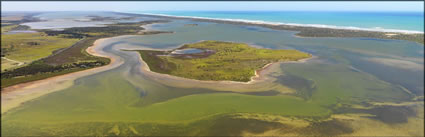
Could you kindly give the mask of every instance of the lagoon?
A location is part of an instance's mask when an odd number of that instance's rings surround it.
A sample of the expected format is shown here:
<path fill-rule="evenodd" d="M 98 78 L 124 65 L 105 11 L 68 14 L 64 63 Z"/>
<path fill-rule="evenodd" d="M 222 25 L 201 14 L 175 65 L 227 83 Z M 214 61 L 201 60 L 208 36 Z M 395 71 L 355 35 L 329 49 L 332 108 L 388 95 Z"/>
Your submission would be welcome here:
<path fill-rule="evenodd" d="M 390 30 L 409 31 L 424 32 L 424 25 L 423 21 L 424 17 L 424 12 L 361 12 L 347 11 L 343 12 L 339 11 L 129 11 L 129 13 L 170 15 L 173 16 L 198 17 L 206 18 L 223 19 L 244 20 L 249 21 L 266 22 L 277 23 L 323 27 L 337 28 L 360 29 L 368 29 L 380 31 L 381 30 Z"/>
<path fill-rule="evenodd" d="M 423 125 L 417 123 L 423 121 L 423 101 L 416 102 L 414 98 L 423 97 L 424 89 L 423 66 L 424 46 L 414 42 L 395 40 L 387 40 L 356 38 L 302 38 L 293 36 L 297 32 L 276 30 L 259 27 L 202 22 L 187 20 L 174 20 L 168 23 L 150 25 L 150 29 L 175 32 L 165 34 L 117 37 L 108 39 L 103 42 L 105 53 L 119 57 L 123 64 L 113 69 L 77 79 L 71 87 L 37 98 L 11 110 L 2 116 L 2 136 L 13 135 L 176 135 L 263 135 L 267 133 L 280 136 L 284 133 L 302 135 L 367 135 L 368 130 L 380 131 L 377 135 L 423 135 Z M 193 43 L 203 40 L 229 41 L 247 43 L 257 47 L 273 49 L 294 49 L 311 54 L 317 57 L 304 63 L 284 63 L 276 66 L 273 72 L 267 75 L 271 80 L 249 88 L 250 92 L 230 86 L 214 85 L 206 86 L 188 81 L 175 81 L 171 83 L 162 77 L 158 77 L 141 70 L 146 67 L 137 52 L 121 50 L 124 49 L 174 49 L 185 43 Z M 389 116 L 407 119 L 395 123 L 402 126 L 392 129 L 393 123 L 381 119 Z M 410 103 L 415 104 L 401 107 L 394 107 L 394 104 Z M 401 67 L 399 63 L 413 65 L 410 67 Z M 183 24 L 199 24 L 193 27 L 188 27 Z M 296 130 L 284 130 L 284 127 L 291 127 Z M 229 130 L 225 125 L 231 125 L 233 130 Z M 374 104 L 385 103 L 386 107 Z"/>
<path fill-rule="evenodd" d="M 202 53 L 204 50 L 193 48 L 189 48 L 185 49 L 179 50 L 175 50 L 170 54 L 189 54 Z"/>

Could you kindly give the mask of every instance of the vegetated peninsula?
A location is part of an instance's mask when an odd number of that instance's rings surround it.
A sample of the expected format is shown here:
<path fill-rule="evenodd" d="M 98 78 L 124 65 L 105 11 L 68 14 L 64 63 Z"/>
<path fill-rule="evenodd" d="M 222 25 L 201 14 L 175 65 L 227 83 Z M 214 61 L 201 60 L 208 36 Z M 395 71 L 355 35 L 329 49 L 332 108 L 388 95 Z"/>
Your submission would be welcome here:
<path fill-rule="evenodd" d="M 164 33 L 170 33 L 172 32 L 147 30 L 140 26 L 156 23 L 164 23 L 168 20 L 148 20 L 139 22 L 121 23 L 110 24 L 102 27 L 80 27 L 68 28 L 61 30 L 30 30 L 28 26 L 22 25 L 9 21 L 6 26 L 2 26 L 2 30 L 1 47 L 1 52 L 2 62 L 7 62 L 2 64 L 1 81 L 1 88 L 23 83 L 44 79 L 51 77 L 102 66 L 109 64 L 110 60 L 107 58 L 94 56 L 87 53 L 85 49 L 93 45 L 96 40 L 103 38 L 125 35 L 146 35 Z M 31 33 L 5 34 L 16 30 L 22 30 L 31 31 Z M 7 69 L 2 68 L 7 66 Z"/>
<path fill-rule="evenodd" d="M 247 82 L 251 80 L 251 77 L 255 76 L 256 71 L 271 63 L 286 61 L 295 61 L 311 57 L 310 54 L 291 49 L 287 50 L 282 49 L 276 50 L 255 48 L 243 43 L 226 42 L 218 41 L 203 41 L 198 43 L 186 44 L 176 49 L 167 51 L 143 50 L 138 51 L 143 59 L 149 67 L 151 71 L 166 74 L 192 79 L 201 80 L 224 81 L 230 81 Z"/>
<path fill-rule="evenodd" d="M 243 25 L 258 26 L 272 29 L 276 30 L 280 30 L 299 31 L 294 35 L 301 37 L 362 37 L 369 38 L 386 39 L 401 40 L 405 40 L 419 43 L 423 45 L 424 43 L 424 33 L 413 33 L 415 34 L 396 32 L 385 32 L 373 31 L 361 30 L 347 29 L 325 28 L 305 26 L 300 26 L 280 24 L 269 24 L 265 23 L 249 22 L 233 20 L 228 20 L 212 19 L 204 18 L 182 17 L 174 16 L 152 15 L 146 14 L 142 15 L 129 13 L 118 13 L 116 14 L 139 16 L 154 17 L 166 19 L 189 19 L 194 21 L 211 22 L 227 24 Z"/>

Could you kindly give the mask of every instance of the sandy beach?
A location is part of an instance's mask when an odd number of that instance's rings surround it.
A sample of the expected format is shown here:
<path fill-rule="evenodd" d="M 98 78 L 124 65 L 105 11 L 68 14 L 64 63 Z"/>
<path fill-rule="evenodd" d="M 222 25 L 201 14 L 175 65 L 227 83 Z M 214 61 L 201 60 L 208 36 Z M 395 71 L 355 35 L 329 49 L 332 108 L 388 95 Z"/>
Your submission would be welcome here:
<path fill-rule="evenodd" d="M 92 55 L 108 58 L 111 60 L 110 64 L 100 67 L 90 69 L 53 77 L 41 80 L 24 83 L 4 88 L 1 94 L 2 114 L 18 106 L 23 103 L 50 93 L 68 88 L 73 85 L 75 80 L 79 78 L 97 73 L 115 68 L 124 63 L 124 61 L 119 57 L 113 54 L 107 53 L 102 50 L 107 44 L 108 39 L 126 37 L 130 35 L 125 35 L 116 37 L 99 39 L 94 42 L 92 46 L 86 49 L 87 52 Z M 207 88 L 221 91 L 242 92 L 254 92 L 272 90 L 278 91 L 282 94 L 294 93 L 293 90 L 280 84 L 275 83 L 275 78 L 268 76 L 270 73 L 280 71 L 280 64 L 285 63 L 301 63 L 314 58 L 314 56 L 309 58 L 296 61 L 290 61 L 270 63 L 266 65 L 261 69 L 255 71 L 255 76 L 251 77 L 251 80 L 247 82 L 227 81 L 208 81 L 189 79 L 160 73 L 152 72 L 140 56 L 138 53 L 138 56 L 141 66 L 139 66 L 142 73 L 148 78 L 163 84 L 170 86 L 188 88 Z M 123 50 L 140 50 L 140 48 L 134 49 L 120 49 Z M 158 50 L 156 49 L 148 49 L 151 50 Z M 160 49 L 163 50 L 170 50 L 168 49 Z"/>
<path fill-rule="evenodd" d="M 102 50 L 106 44 L 102 44 L 109 38 L 103 38 L 95 41 L 93 45 L 85 50 L 90 54 L 97 56 L 105 57 L 111 60 L 110 64 L 103 66 L 81 71 L 71 73 L 40 80 L 24 83 L 8 87 L 2 89 L 1 96 L 1 107 L 2 105 L 1 112 L 2 114 L 12 109 L 13 108 L 17 107 L 21 104 L 28 101 L 53 92 L 62 90 L 67 88 L 73 85 L 74 80 L 78 78 L 90 75 L 111 69 L 119 66 L 124 62 L 116 56 L 107 56 Z"/>
<path fill-rule="evenodd" d="M 207 88 L 220 91 L 226 91 L 246 93 L 249 92 L 254 92 L 272 90 L 278 91 L 282 94 L 287 94 L 295 92 L 287 87 L 280 84 L 274 82 L 276 79 L 273 77 L 269 76 L 271 73 L 280 71 L 280 65 L 286 63 L 302 63 L 306 62 L 311 59 L 316 58 L 315 55 L 309 58 L 303 59 L 296 61 L 292 61 L 278 62 L 266 64 L 263 68 L 255 71 L 255 76 L 251 77 L 251 80 L 247 82 L 227 81 L 211 81 L 190 79 L 171 75 L 158 73 L 151 71 L 146 63 L 140 56 L 140 54 L 138 54 L 140 61 L 142 65 L 140 69 L 141 72 L 151 79 L 156 81 L 165 85 L 182 88 Z M 190 82 L 192 84 L 186 84 Z M 136 50 L 135 48 L 131 50 Z"/>
<path fill-rule="evenodd" d="M 268 78 L 264 77 L 271 72 L 270 69 L 272 65 L 277 66 L 282 63 L 304 63 L 312 59 L 317 58 L 317 57 L 310 54 L 312 56 L 311 57 L 294 61 L 285 61 L 270 63 L 266 64 L 266 65 L 259 69 L 254 71 L 255 75 L 251 77 L 251 80 L 247 82 L 229 81 L 225 80 L 221 81 L 217 81 L 199 80 L 185 78 L 171 75 L 158 73 L 151 71 L 146 62 L 140 57 L 140 53 L 139 56 L 140 61 L 143 65 L 141 68 L 142 71 L 149 73 L 156 74 L 161 77 L 167 77 L 172 79 L 181 80 L 189 80 L 195 82 L 205 83 L 210 84 L 219 84 L 223 83 L 234 84 L 251 84 L 263 81 Z M 183 46 L 186 44 L 192 44 L 190 43 L 185 43 L 174 47 L 170 47 L 166 49 L 162 49 L 146 48 L 147 47 L 139 48 L 128 48 L 122 50 L 130 50 L 128 51 L 135 50 L 148 50 L 167 51 L 172 50 Z M 262 46 L 249 44 L 251 45 L 250 46 L 258 48 L 263 48 Z M 207 40 L 201 40 L 199 41 L 193 43 L 196 43 L 205 41 Z"/>

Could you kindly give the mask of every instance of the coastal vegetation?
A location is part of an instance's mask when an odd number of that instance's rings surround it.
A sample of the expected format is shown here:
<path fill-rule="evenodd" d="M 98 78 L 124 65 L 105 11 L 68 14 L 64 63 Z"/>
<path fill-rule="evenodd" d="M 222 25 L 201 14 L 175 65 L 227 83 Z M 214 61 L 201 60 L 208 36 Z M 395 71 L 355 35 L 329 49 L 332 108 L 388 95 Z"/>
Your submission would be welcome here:
<path fill-rule="evenodd" d="M 7 32 L 13 30 L 18 30 L 27 29 L 28 26 L 22 25 L 2 25 L 1 29 L 1 33 Z"/>
<path fill-rule="evenodd" d="M 368 71 L 361 66 L 373 67 L 384 74 L 391 74 L 391 78 L 406 81 L 416 77 L 408 75 L 402 71 L 390 71 L 392 66 L 376 67 L 376 62 L 363 65 L 358 64 L 368 62 L 362 58 L 379 58 L 386 59 L 399 57 L 421 59 L 423 55 L 423 46 L 409 42 L 391 42 L 379 44 L 373 41 L 351 40 L 342 40 L 336 43 L 311 40 L 312 38 L 296 38 L 300 43 L 291 41 L 292 36 L 282 33 L 266 32 L 271 34 L 243 31 L 246 29 L 231 29 L 232 25 L 220 25 L 206 29 L 201 25 L 168 35 L 118 37 L 108 40 L 108 43 L 124 42 L 133 43 L 149 48 L 168 48 L 184 42 L 208 38 L 225 41 L 227 37 L 234 40 L 258 44 L 272 49 L 257 48 L 243 43 L 216 41 L 203 41 L 184 45 L 172 50 L 143 50 L 124 52 L 113 44 L 108 44 L 97 54 L 114 57 L 119 56 L 119 60 L 124 62 L 120 66 L 101 73 L 79 77 L 78 74 L 65 76 L 65 80 L 60 78 L 47 80 L 27 86 L 17 86 L 8 91 L 2 93 L 2 111 L 1 136 L 183 136 L 372 136 L 423 136 L 424 132 L 423 90 L 417 95 L 395 82 L 377 77 L 376 73 Z M 38 31 L 47 37 L 80 40 L 70 46 L 52 51 L 49 56 L 1 73 L 2 82 L 10 85 L 52 77 L 108 64 L 110 59 L 92 56 L 86 52 L 86 48 L 93 45 L 93 42 L 101 38 L 130 34 L 146 35 L 172 32 L 143 30 L 140 25 L 147 22 L 113 24 L 102 27 L 71 28 L 58 31 L 42 30 Z M 226 80 L 246 82 L 257 72 L 268 66 L 270 81 L 248 84 L 225 82 L 198 84 L 203 82 L 188 80 L 180 80 L 163 75 L 139 72 L 140 65 L 137 53 L 153 72 L 201 80 Z M 291 63 L 268 65 L 275 62 L 300 60 L 312 56 L 299 50 L 306 51 L 318 57 L 306 63 Z M 259 84 L 251 88 L 253 92 L 238 92 L 240 85 L 249 86 Z M 168 29 L 183 28 L 182 22 L 174 22 Z M 9 107 L 15 100 L 26 100 L 17 107 Z M 18 63 L 8 58 L 2 58 L 2 62 L 12 65 Z M 286 88 L 265 88 L 269 82 Z M 355 50 L 372 52 L 367 54 L 348 52 Z M 287 46 L 298 50 L 278 50 Z M 96 17 L 96 20 L 109 20 L 113 18 Z M 36 46 L 40 43 L 29 41 L 29 45 Z M 213 30 L 229 29 L 229 31 L 208 31 Z M 223 90 L 218 90 L 207 86 L 214 86 Z M 289 90 L 292 92 L 278 92 L 281 90 Z M 242 77 L 246 79 L 238 79 L 233 77 Z M 174 85 L 169 81 L 177 81 Z M 413 86 L 420 88 L 424 85 Z M 421 72 L 413 72 L 417 75 Z"/>
<path fill-rule="evenodd" d="M 369 31 L 361 30 L 339 29 L 326 28 L 310 27 L 297 26 L 283 25 L 275 25 L 261 24 L 257 24 L 258 26 L 262 26 L 268 28 L 279 30 L 284 30 L 297 31 L 299 32 L 294 35 L 302 37 L 356 37 L 369 38 L 386 39 L 401 40 L 405 40 L 419 43 L 423 45 L 424 45 L 424 34 L 413 34 L 394 32 L 387 32 Z"/>
<path fill-rule="evenodd" d="M 225 80 L 232 81 L 247 82 L 251 80 L 251 77 L 255 76 L 255 71 L 262 68 L 267 64 L 283 61 L 295 61 L 311 57 L 312 55 L 295 50 L 276 50 L 255 48 L 243 43 L 226 42 L 216 41 L 203 41 L 196 43 L 183 45 L 183 46 L 172 51 L 163 51 L 141 50 L 139 52 L 142 58 L 148 65 L 151 71 L 187 78 L 201 80 L 209 80 L 218 81 Z M 184 50 L 188 50 L 194 49 L 201 50 L 197 53 L 188 53 L 178 54 L 173 52 Z"/>
<path fill-rule="evenodd" d="M 274 25 L 262 24 L 240 23 L 243 24 L 261 26 L 268 28 L 279 30 L 284 30 L 297 31 L 299 32 L 294 35 L 302 37 L 360 37 L 369 38 L 386 39 L 401 40 L 405 40 L 419 43 L 423 45 L 424 45 L 424 34 L 410 34 L 394 32 L 387 32 L 369 31 L 361 30 L 339 29 L 326 28 L 310 27 L 295 26 L 285 25 Z"/>
<path fill-rule="evenodd" d="M 279 25 L 265 24 L 237 21 L 220 20 L 201 18 L 179 17 L 166 16 L 152 15 L 143 15 L 143 16 L 163 18 L 182 19 L 190 19 L 195 21 L 210 22 L 229 24 L 242 25 L 259 26 L 273 29 L 278 30 L 282 30 L 297 31 L 296 36 L 305 37 L 363 37 L 370 38 L 385 39 L 404 40 L 416 42 L 424 45 L 424 33 L 418 34 L 412 34 L 396 32 L 383 32 L 373 31 L 359 30 L 343 29 L 325 28 L 313 27 L 303 26 L 283 25 Z M 119 13 L 125 15 L 136 15 L 138 14 L 123 13 Z"/>
<path fill-rule="evenodd" d="M 10 34 L 2 35 L 1 42 L 1 56 L 13 60 L 26 63 L 30 63 L 36 60 L 47 57 L 57 50 L 68 47 L 80 40 L 77 38 L 65 38 L 61 35 L 55 36 L 49 36 L 43 32 L 38 32 L 34 33 L 22 33 Z M 6 67 L 2 67 L 2 70 L 7 69 L 11 69 Z"/>
<path fill-rule="evenodd" d="M 35 33 L 26 33 L 8 34 L 2 36 L 2 57 L 24 62 L 28 65 L 16 65 L 2 70 L 1 77 L 2 88 L 21 83 L 33 81 L 77 71 L 105 65 L 109 63 L 109 59 L 101 57 L 92 56 L 85 51 L 85 49 L 92 45 L 97 39 L 122 35 L 137 34 L 157 34 L 162 32 L 158 31 L 150 32 L 139 26 L 148 24 L 166 22 L 163 20 L 152 20 L 150 21 L 146 21 L 131 23 L 120 23 L 108 25 L 104 27 L 90 27 L 68 28 L 60 31 L 44 30 L 40 30 Z"/>

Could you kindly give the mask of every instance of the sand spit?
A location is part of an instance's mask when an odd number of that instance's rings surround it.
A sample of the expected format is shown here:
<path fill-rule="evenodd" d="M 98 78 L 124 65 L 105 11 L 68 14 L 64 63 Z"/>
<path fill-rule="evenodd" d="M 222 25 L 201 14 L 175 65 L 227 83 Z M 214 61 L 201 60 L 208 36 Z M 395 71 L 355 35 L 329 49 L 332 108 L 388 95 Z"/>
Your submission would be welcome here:
<path fill-rule="evenodd" d="M 74 81 L 78 78 L 90 75 L 112 69 L 118 67 L 125 62 L 117 56 L 109 55 L 101 50 L 108 44 L 103 44 L 108 38 L 103 38 L 95 41 L 93 45 L 85 50 L 90 54 L 97 56 L 105 57 L 111 59 L 110 64 L 100 67 L 90 69 L 67 74 L 53 77 L 41 80 L 24 83 L 4 88 L 1 93 L 1 112 L 2 114 L 13 108 L 17 107 L 25 102 L 53 92 L 62 90 L 67 88 L 73 85 Z"/>
<path fill-rule="evenodd" d="M 255 76 L 251 77 L 251 80 L 247 82 L 227 81 L 210 81 L 190 79 L 171 75 L 158 73 L 151 71 L 146 63 L 140 56 L 138 53 L 140 61 L 142 65 L 140 70 L 143 74 L 151 79 L 156 81 L 165 85 L 182 88 L 207 88 L 220 91 L 247 92 L 269 91 L 272 90 L 280 92 L 282 94 L 286 94 L 293 93 L 293 90 L 285 86 L 273 82 L 277 79 L 269 75 L 275 72 L 280 72 L 280 65 L 286 63 L 302 63 L 307 61 L 313 58 L 317 58 L 315 56 L 308 58 L 296 61 L 278 62 L 274 63 L 270 63 L 266 65 L 261 69 L 255 71 Z M 139 48 L 137 49 L 127 49 L 130 50 L 158 50 L 156 49 L 146 48 L 141 49 Z"/>
<path fill-rule="evenodd" d="M 240 23 L 244 24 L 263 25 L 279 26 L 300 27 L 321 28 L 327 29 L 340 30 L 364 31 L 377 32 L 392 33 L 413 34 L 424 34 L 424 32 L 420 31 L 408 30 L 394 29 L 372 28 L 366 28 L 351 26 L 337 26 L 333 25 L 315 24 L 303 24 L 291 23 L 275 22 L 259 20 L 234 19 L 228 18 L 211 18 L 207 17 L 187 16 L 179 16 L 162 14 L 146 13 L 123 12 L 122 12 L 118 13 L 127 14 L 139 15 L 148 16 L 162 18 L 183 19 L 189 19 L 205 21 L 218 22 L 223 22 Z"/>
<path fill-rule="evenodd" d="M 2 114 L 10 110 L 19 106 L 23 103 L 53 92 L 62 90 L 72 86 L 77 78 L 79 78 L 101 72 L 115 68 L 123 64 L 124 60 L 117 56 L 103 51 L 103 48 L 109 44 L 108 39 L 118 39 L 132 35 L 125 35 L 109 38 L 97 39 L 92 46 L 86 49 L 87 53 L 97 56 L 105 57 L 111 59 L 111 63 L 105 66 L 95 68 L 71 73 L 31 82 L 16 85 L 2 89 L 1 98 Z M 283 85 L 274 82 L 276 79 L 269 74 L 279 73 L 281 63 L 301 63 L 313 58 L 313 57 L 296 61 L 280 62 L 267 64 L 261 69 L 256 71 L 255 74 L 249 82 L 223 81 L 204 81 L 184 78 L 160 73 L 152 72 L 140 56 L 141 55 L 137 53 L 140 66 L 140 72 L 149 79 L 165 85 L 182 88 L 207 88 L 220 91 L 245 92 L 277 91 L 281 94 L 289 94 L 295 91 Z M 123 50 L 158 50 L 158 49 L 142 48 L 138 47 L 133 49 L 120 49 Z M 161 50 L 170 50 L 168 49 L 159 49 Z"/>

